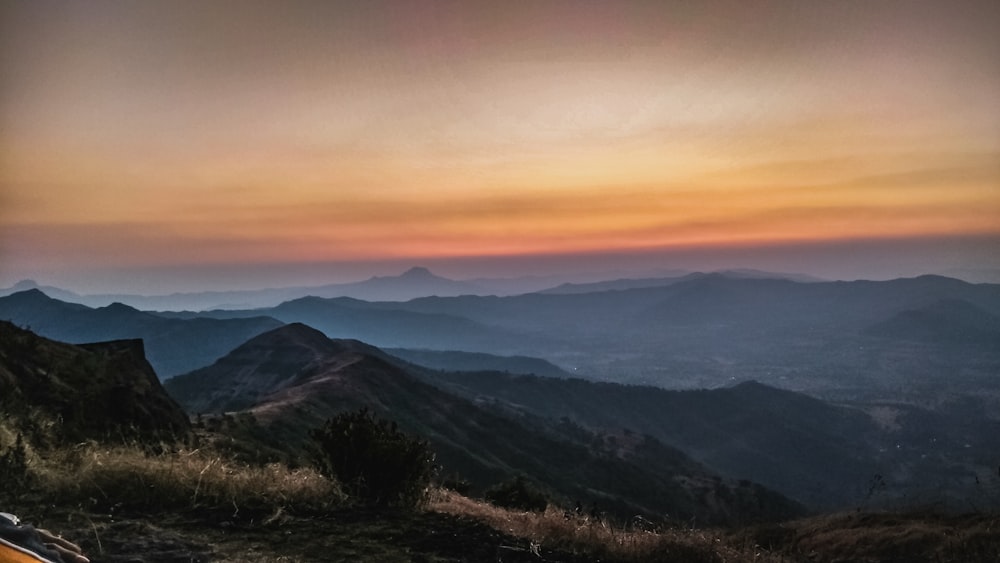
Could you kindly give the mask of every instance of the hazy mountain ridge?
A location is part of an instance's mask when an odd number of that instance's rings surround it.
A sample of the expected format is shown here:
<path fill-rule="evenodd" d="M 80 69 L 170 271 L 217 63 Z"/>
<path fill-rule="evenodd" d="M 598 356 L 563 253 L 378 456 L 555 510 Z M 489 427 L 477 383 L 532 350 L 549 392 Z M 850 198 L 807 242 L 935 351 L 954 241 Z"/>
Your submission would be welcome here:
<path fill-rule="evenodd" d="M 717 387 L 748 379 L 829 398 L 903 399 L 929 405 L 949 395 L 984 392 L 1000 401 L 1000 384 L 989 376 L 1000 368 L 1000 347 L 992 342 L 988 332 L 975 348 L 965 341 L 935 340 L 919 346 L 912 339 L 886 338 L 873 328 L 907 311 L 925 308 L 937 303 L 967 303 L 989 315 L 1000 315 L 1000 285 L 967 283 L 934 275 L 880 282 L 802 282 L 768 278 L 736 278 L 719 274 L 694 275 L 669 285 L 587 293 L 553 294 L 537 293 L 506 297 L 484 296 L 426 297 L 400 303 L 310 299 L 263 310 L 204 313 L 213 317 L 271 315 L 285 322 L 305 322 L 335 337 L 357 337 L 378 346 L 450 350 L 543 358 L 571 373 L 597 379 L 680 388 Z"/>
<path fill-rule="evenodd" d="M 119 303 L 96 309 L 52 299 L 36 288 L 0 298 L 0 318 L 28 328 L 47 338 L 74 343 L 121 339 L 142 339 L 150 362 L 160 377 L 166 378 L 206 365 L 253 336 L 281 325 L 276 319 L 259 316 L 237 319 L 217 319 L 207 318 L 175 319 L 141 311 Z"/>
<path fill-rule="evenodd" d="M 537 292 L 591 292 L 604 288 L 642 287 L 668 284 L 690 272 L 676 270 L 657 272 L 655 277 L 607 279 L 609 274 L 588 274 L 514 277 L 510 278 L 479 278 L 468 280 L 457 280 L 437 275 L 424 267 L 415 266 L 397 276 L 373 276 L 364 281 L 306 286 L 293 286 L 246 290 L 228 290 L 181 292 L 159 295 L 127 294 L 82 294 L 52 286 L 42 285 L 32 280 L 23 280 L 8 288 L 0 288 L 0 297 L 36 288 L 56 299 L 97 308 L 118 302 L 140 309 L 154 311 L 203 311 L 215 309 L 235 310 L 277 306 L 281 303 L 309 296 L 329 298 L 346 297 L 371 301 L 401 301 L 430 296 L 491 295 L 506 296 Z M 814 281 L 814 278 L 795 274 L 781 274 L 751 270 L 725 270 L 721 273 L 735 277 L 759 277 L 795 279 L 801 281 Z"/>
<path fill-rule="evenodd" d="M 866 328 L 864 333 L 874 336 L 931 343 L 936 342 L 953 342 L 959 344 L 997 346 L 1000 342 L 1000 315 L 992 314 L 982 308 L 960 299 L 943 299 L 918 309 L 909 309 L 898 313 L 889 319 Z"/>

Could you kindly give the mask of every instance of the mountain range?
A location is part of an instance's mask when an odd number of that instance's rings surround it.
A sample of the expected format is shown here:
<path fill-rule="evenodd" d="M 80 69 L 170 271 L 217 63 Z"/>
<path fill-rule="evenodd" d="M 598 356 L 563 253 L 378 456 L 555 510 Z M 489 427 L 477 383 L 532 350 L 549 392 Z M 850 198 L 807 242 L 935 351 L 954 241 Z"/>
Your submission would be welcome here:
<path fill-rule="evenodd" d="M 208 364 L 253 336 L 282 325 L 278 320 L 261 316 L 233 319 L 194 318 L 190 319 L 167 318 L 118 303 L 96 309 L 51 298 L 38 289 L 31 289 L 0 298 L 0 320 L 6 320 L 51 339 L 77 344 L 90 342 L 123 339 L 142 339 L 150 362 L 160 377 L 170 377 Z"/>
<path fill-rule="evenodd" d="M 553 292 L 589 292 L 601 287 L 610 288 L 657 286 L 671 283 L 675 279 L 691 273 L 683 270 L 662 270 L 655 272 L 656 277 L 646 277 L 639 279 L 617 279 L 606 281 L 611 274 L 601 273 L 456 280 L 437 275 L 425 267 L 413 267 L 397 276 L 375 276 L 359 282 L 243 290 L 179 292 L 163 295 L 121 294 L 81 294 L 61 288 L 39 284 L 32 280 L 23 280 L 8 288 L 0 288 L 0 297 L 37 288 L 55 299 L 95 307 L 103 307 L 117 302 L 145 310 L 168 311 L 201 311 L 213 309 L 242 309 L 274 306 L 286 301 L 308 296 L 329 298 L 344 297 L 373 301 L 400 301 L 429 296 L 488 295 L 507 296 L 547 290 Z M 815 278 L 796 274 L 782 274 L 750 270 L 725 270 L 724 274 L 736 277 L 757 277 L 791 279 L 799 281 L 815 281 Z"/>
<path fill-rule="evenodd" d="M 542 358 L 569 373 L 590 379 L 658 386 L 671 389 L 720 387 L 748 379 L 829 399 L 902 400 L 929 408 L 970 394 L 986 398 L 1000 407 L 1000 384 L 993 375 L 1000 371 L 1000 284 L 975 284 L 934 276 L 876 282 L 797 282 L 789 280 L 697 274 L 657 286 L 578 293 L 539 293 L 504 297 L 488 296 L 426 297 L 403 302 L 371 302 L 349 299 L 301 298 L 270 308 L 235 311 L 209 311 L 199 315 L 222 319 L 268 316 L 283 322 L 303 322 L 337 338 L 357 338 L 381 347 L 470 352 Z M 190 319 L 194 314 L 172 315 Z"/>

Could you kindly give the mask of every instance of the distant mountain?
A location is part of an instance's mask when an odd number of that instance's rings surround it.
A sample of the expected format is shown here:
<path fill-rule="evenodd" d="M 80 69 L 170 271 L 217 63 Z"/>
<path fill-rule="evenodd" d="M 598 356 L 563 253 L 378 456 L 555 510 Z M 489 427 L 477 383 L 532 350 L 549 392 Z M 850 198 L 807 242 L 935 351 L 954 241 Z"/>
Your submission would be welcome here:
<path fill-rule="evenodd" d="M 876 338 L 866 329 L 904 311 L 916 310 L 942 300 L 962 300 L 991 315 L 1000 315 L 1000 285 L 974 284 L 933 276 L 877 282 L 795 282 L 790 280 L 735 278 L 720 274 L 705 274 L 662 286 L 576 294 L 553 295 L 540 293 L 500 298 L 479 297 L 421 298 L 398 304 L 369 304 L 369 308 L 452 315 L 515 333 L 547 336 L 549 340 L 529 343 L 503 352 L 544 358 L 567 370 L 590 378 L 682 388 L 719 387 L 744 378 L 833 398 L 899 398 L 929 400 L 951 393 L 978 393 L 1000 366 L 1000 346 L 992 351 L 983 346 L 974 354 L 956 354 L 947 340 L 916 348 L 906 341 Z"/>
<path fill-rule="evenodd" d="M 247 290 L 190 292 L 163 295 L 107 294 L 80 295 L 70 291 L 48 286 L 42 286 L 31 280 L 22 281 L 7 289 L 0 289 L 0 296 L 7 295 L 31 289 L 40 289 L 50 296 L 68 302 L 83 304 L 93 307 L 102 307 L 117 302 L 145 310 L 164 311 L 200 311 L 212 309 L 242 309 L 274 306 L 286 301 L 308 296 L 325 297 L 350 297 L 358 299 L 385 301 L 403 301 L 418 297 L 433 296 L 454 296 L 468 294 L 487 295 L 492 292 L 472 282 L 454 280 L 435 275 L 426 268 L 414 267 L 398 276 L 376 276 L 364 281 L 350 283 Z"/>
<path fill-rule="evenodd" d="M 751 479 L 815 508 L 846 508 L 889 499 L 963 504 L 969 495 L 975 495 L 976 475 L 985 479 L 995 471 L 991 457 L 1000 449 L 1000 422 L 979 417 L 964 409 L 953 414 L 943 414 L 898 404 L 837 406 L 803 395 L 750 382 L 723 389 L 692 391 L 668 391 L 657 388 L 496 373 L 465 373 L 418 371 L 425 380 L 463 397 L 507 410 L 556 419 L 565 418 L 592 430 L 627 428 L 649 435 L 730 476 Z M 877 474 L 887 487 L 874 499 L 868 487 Z"/>
<path fill-rule="evenodd" d="M 212 365 L 167 381 L 168 390 L 190 412 L 246 411 L 255 415 L 257 435 L 285 445 L 304 442 L 306 431 L 336 413 L 366 407 L 400 424 L 405 430 L 429 439 L 445 472 L 456 472 L 472 482 L 477 491 L 522 472 L 564 498 L 593 501 L 621 515 L 669 513 L 673 516 L 715 522 L 778 517 L 798 512 L 795 504 L 760 487 L 723 480 L 679 452 L 643 435 L 628 433 L 601 437 L 569 424 L 559 424 L 540 418 L 518 422 L 442 391 L 414 377 L 384 352 L 355 340 L 328 340 L 322 333 L 300 324 L 290 324 L 252 339 Z"/>
<path fill-rule="evenodd" d="M 668 286 L 682 281 L 699 277 L 704 274 L 695 273 L 675 278 L 646 278 L 632 279 L 628 278 L 586 283 L 565 283 L 537 292 L 543 294 L 553 295 L 582 294 L 593 293 Z"/>
<path fill-rule="evenodd" d="M 865 330 L 866 335 L 928 343 L 937 343 L 946 342 L 960 344 L 982 345 L 1000 348 L 1000 316 L 992 314 L 966 301 L 958 299 L 937 301 L 924 307 L 903 311 L 894 315 L 889 319 L 871 326 Z"/>
<path fill-rule="evenodd" d="M 60 300 L 73 303 L 81 303 L 86 297 L 70 291 L 55 287 L 42 285 L 35 281 L 30 279 L 20 281 L 8 288 L 0 288 L 0 297 L 31 290 L 38 290 L 43 292 L 47 295 Z"/>
<path fill-rule="evenodd" d="M 345 297 L 334 298 L 306 297 L 286 302 L 272 308 L 226 311 L 210 311 L 199 314 L 164 314 L 171 317 L 190 318 L 201 315 L 219 319 L 245 318 L 264 315 L 286 323 L 300 322 L 320 330 L 332 338 L 360 339 L 380 347 L 440 350 L 485 351 L 501 354 L 508 354 L 532 341 L 544 342 L 551 339 L 543 335 L 531 336 L 493 326 L 488 322 L 476 322 L 460 316 L 443 313 L 427 313 L 400 309 L 398 303 L 388 302 L 373 303 Z"/>
<path fill-rule="evenodd" d="M 573 294 L 590 293 L 669 286 L 681 282 L 694 280 L 711 274 L 695 272 L 673 277 L 643 278 L 627 278 L 587 283 L 566 283 L 538 292 L 546 294 Z M 805 283 L 825 281 L 819 278 L 801 274 L 776 273 L 750 269 L 733 269 L 718 271 L 713 274 L 735 279 L 780 279 Z"/>
<path fill-rule="evenodd" d="M 961 395 L 991 396 L 1000 409 L 1000 382 L 991 376 L 1000 370 L 1000 346 L 979 346 L 972 352 L 959 340 L 929 336 L 923 340 L 900 338 L 898 328 L 880 335 L 878 325 L 909 311 L 919 311 L 943 301 L 962 301 L 988 315 L 1000 316 L 1000 285 L 968 283 L 935 275 L 887 281 L 808 282 L 713 273 L 676 278 L 665 285 L 601 291 L 526 294 L 506 297 L 486 296 L 424 297 L 402 302 L 371 302 L 348 298 L 302 298 L 264 309 L 160 314 L 172 318 L 208 317 L 223 319 L 269 316 L 284 322 L 304 322 L 336 338 L 357 338 L 381 347 L 452 351 L 541 358 L 572 374 L 588 378 L 675 388 L 713 388 L 749 379 L 834 400 L 901 400 L 928 407 Z"/>
<path fill-rule="evenodd" d="M 373 301 L 404 301 L 418 297 L 435 296 L 454 296 L 468 294 L 483 294 L 483 289 L 472 283 L 453 280 L 435 275 L 426 268 L 414 267 L 398 276 L 373 277 L 365 281 L 353 283 L 331 285 L 314 288 L 308 295 L 319 297 L 352 297 L 358 299 Z"/>
<path fill-rule="evenodd" d="M 172 441 L 186 436 L 190 429 L 187 416 L 173 399 L 167 395 L 145 357 L 142 342 L 138 340 L 123 340 L 75 346 L 47 339 L 0 320 L 0 427 L 10 435 L 21 434 L 36 447 L 93 439 L 117 441 Z"/>
<path fill-rule="evenodd" d="M 275 319 L 259 316 L 226 320 L 203 318 L 180 319 L 168 318 L 141 311 L 119 303 L 96 309 L 52 299 L 36 288 L 0 298 L 0 318 L 30 329 L 48 338 L 73 343 L 121 339 L 142 339 L 151 364 L 161 377 L 166 378 L 209 364 L 249 338 L 283 324 Z"/>

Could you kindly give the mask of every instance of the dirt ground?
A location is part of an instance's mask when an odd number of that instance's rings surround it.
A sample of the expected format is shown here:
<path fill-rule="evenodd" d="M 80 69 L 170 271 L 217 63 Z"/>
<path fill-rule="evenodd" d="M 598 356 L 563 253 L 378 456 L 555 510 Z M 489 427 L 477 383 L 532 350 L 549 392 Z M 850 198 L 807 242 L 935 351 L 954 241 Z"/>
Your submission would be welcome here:
<path fill-rule="evenodd" d="M 347 510 L 318 517 L 300 517 L 274 513 L 263 518 L 245 515 L 229 518 L 225 515 L 166 515 L 161 519 L 117 517 L 76 512 L 50 516 L 35 525 L 56 531 L 80 545 L 93 563 L 321 562 L 340 561 L 415 562 L 550 562 L 582 563 L 596 560 L 583 556 L 536 547 L 537 555 L 526 540 L 505 535 L 481 523 L 460 517 L 432 512 L 382 512 L 359 510 Z"/>

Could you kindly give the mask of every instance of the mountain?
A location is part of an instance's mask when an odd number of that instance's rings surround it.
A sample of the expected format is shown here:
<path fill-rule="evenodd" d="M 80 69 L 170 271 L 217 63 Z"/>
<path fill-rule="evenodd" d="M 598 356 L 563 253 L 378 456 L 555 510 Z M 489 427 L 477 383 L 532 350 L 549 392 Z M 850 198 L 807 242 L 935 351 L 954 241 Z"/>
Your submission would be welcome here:
<path fill-rule="evenodd" d="M 617 291 L 655 287 L 662 287 L 704 275 L 695 273 L 675 278 L 627 278 L 585 283 L 573 283 L 569 282 L 537 292 L 542 294 L 555 295 L 580 294 L 596 293 L 608 291 Z"/>
<path fill-rule="evenodd" d="M 185 436 L 191 430 L 187 416 L 166 393 L 144 355 L 143 344 L 137 339 L 78 345 L 72 345 L 43 338 L 8 322 L 0 321 L 0 414 L 0 427 L 11 433 L 20 433 L 35 447 L 88 439 L 158 441 L 172 441 Z"/>
<path fill-rule="evenodd" d="M 669 513 L 673 516 L 718 522 L 763 518 L 777 518 L 801 510 L 795 504 L 759 486 L 722 479 L 681 453 L 647 436 L 628 432 L 599 436 L 567 423 L 555 423 L 543 418 L 514 420 L 445 392 L 412 376 L 396 360 L 378 349 L 355 340 L 330 340 L 318 331 L 301 324 L 291 324 L 253 338 L 212 365 L 167 381 L 167 390 L 191 413 L 249 412 L 254 416 L 254 436 L 267 440 L 270 447 L 304 443 L 306 432 L 336 413 L 365 407 L 398 423 L 405 430 L 429 440 L 446 475 L 455 471 L 480 490 L 522 472 L 565 499 L 596 501 L 621 515 Z"/>
<path fill-rule="evenodd" d="M 945 299 L 917 309 L 909 309 L 896 314 L 890 318 L 867 328 L 864 333 L 873 336 L 927 343 L 951 342 L 959 344 L 980 345 L 996 347 L 1000 346 L 1000 316 L 992 314 L 966 301 L 958 299 Z"/>
<path fill-rule="evenodd" d="M 34 280 L 27 279 L 20 281 L 8 288 L 0 288 L 0 297 L 31 290 L 39 290 L 52 297 L 64 301 L 74 303 L 81 303 L 85 297 L 70 291 L 55 287 L 42 285 Z"/>
<path fill-rule="evenodd" d="M 962 408 L 948 415 L 899 404 L 835 405 L 810 397 L 748 381 L 722 390 L 672 391 L 647 387 L 487 372 L 463 373 L 428 370 L 414 373 L 444 389 L 478 403 L 500 405 L 509 412 L 569 420 L 593 431 L 626 427 L 679 449 L 725 475 L 753 480 L 814 508 L 847 508 L 887 499 L 961 504 L 975 495 L 975 484 L 995 473 L 992 461 L 1000 446 L 1000 422 L 976 415 L 974 409 Z M 888 487 L 874 500 L 869 487 L 876 474 Z"/>
<path fill-rule="evenodd" d="M 276 319 L 259 316 L 237 319 L 224 319 L 194 318 L 186 319 L 168 318 L 141 311 L 119 303 L 95 309 L 50 298 L 38 289 L 32 289 L 0 298 L 0 319 L 24 326 L 47 338 L 74 343 L 121 339 L 143 339 L 150 363 L 160 376 L 167 378 L 208 364 L 251 337 L 281 325 Z"/>
<path fill-rule="evenodd" d="M 783 279 L 734 278 L 716 273 L 682 279 L 670 285 L 578 294 L 534 294 L 506 297 L 421 298 L 402 303 L 364 303 L 357 315 L 386 315 L 386 311 L 444 315 L 473 322 L 527 338 L 506 340 L 503 346 L 474 348 L 480 352 L 524 355 L 543 358 L 573 373 L 596 379 L 675 388 L 718 387 L 749 379 L 830 399 L 904 399 L 928 406 L 948 395 L 982 393 L 984 384 L 1000 393 L 1000 382 L 989 376 L 1000 369 L 1000 346 L 981 346 L 971 353 L 946 339 L 919 346 L 908 340 L 880 338 L 867 329 L 905 311 L 917 310 L 943 300 L 962 300 L 990 315 L 1000 315 L 1000 285 L 976 284 L 935 276 L 877 282 L 799 282 Z M 472 351 L 456 343 L 450 348 Z M 445 349 L 445 342 L 427 348 Z"/>
<path fill-rule="evenodd" d="M 719 271 L 712 274 L 696 272 L 670 277 L 642 278 L 626 278 L 586 283 L 565 283 L 538 292 L 546 294 L 570 294 L 591 293 L 668 286 L 680 282 L 693 280 L 709 275 L 714 275 L 737 279 L 781 279 L 805 283 L 825 281 L 819 278 L 801 274 L 776 273 L 751 269 L 732 269 Z"/>
<path fill-rule="evenodd" d="M 483 294 L 483 289 L 473 283 L 454 280 L 435 275 L 425 267 L 413 267 L 398 276 L 373 277 L 361 282 L 323 286 L 315 288 L 309 295 L 320 297 L 340 297 L 344 296 L 373 301 L 404 301 L 418 297 L 433 296 L 454 296 L 466 294 Z"/>
<path fill-rule="evenodd" d="M 216 319 L 248 318 L 262 315 L 287 323 L 303 323 L 322 331 L 329 337 L 363 340 L 377 346 L 437 350 L 486 351 L 505 355 L 524 346 L 534 337 L 543 342 L 549 339 L 542 335 L 530 336 L 492 326 L 487 322 L 478 322 L 452 314 L 410 311 L 396 307 L 397 303 L 388 302 L 372 303 L 351 298 L 332 298 L 306 297 L 286 302 L 272 308 L 230 311 L 211 311 L 201 314 Z M 165 315 L 178 318 L 195 318 L 195 314 Z"/>
<path fill-rule="evenodd" d="M 92 307 L 102 307 L 117 302 L 144 310 L 163 311 L 200 311 L 212 309 L 242 309 L 274 306 L 287 301 L 309 296 L 326 297 L 349 297 L 368 300 L 401 301 L 423 296 L 454 296 L 468 294 L 486 295 L 493 292 L 473 282 L 454 280 L 435 275 L 425 267 L 414 267 L 397 276 L 376 276 L 360 282 L 247 290 L 181 292 L 162 295 L 115 294 L 93 294 L 83 295 L 50 286 L 42 286 L 31 280 L 20 281 L 11 288 L 0 289 L 0 297 L 32 289 L 40 289 L 49 296 L 68 302 L 82 304 Z"/>

